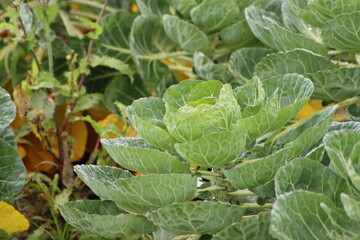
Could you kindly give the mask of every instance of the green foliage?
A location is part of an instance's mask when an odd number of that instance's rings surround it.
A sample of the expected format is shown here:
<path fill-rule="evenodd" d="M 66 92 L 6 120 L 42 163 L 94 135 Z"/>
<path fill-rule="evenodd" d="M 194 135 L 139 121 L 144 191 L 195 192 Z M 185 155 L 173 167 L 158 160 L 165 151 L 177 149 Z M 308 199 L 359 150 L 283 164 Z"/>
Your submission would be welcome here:
<path fill-rule="evenodd" d="M 12 130 L 9 125 L 15 117 L 16 109 L 15 103 L 11 101 L 10 95 L 2 88 L 0 88 L 0 107 L 2 110 L 2 114 L 0 118 L 0 159 L 1 157 L 0 166 L 0 201 L 13 202 L 13 197 L 19 193 L 23 187 L 26 175 L 26 171 L 21 159 L 19 155 L 16 150 L 16 144 L 14 140 L 14 135 Z"/>

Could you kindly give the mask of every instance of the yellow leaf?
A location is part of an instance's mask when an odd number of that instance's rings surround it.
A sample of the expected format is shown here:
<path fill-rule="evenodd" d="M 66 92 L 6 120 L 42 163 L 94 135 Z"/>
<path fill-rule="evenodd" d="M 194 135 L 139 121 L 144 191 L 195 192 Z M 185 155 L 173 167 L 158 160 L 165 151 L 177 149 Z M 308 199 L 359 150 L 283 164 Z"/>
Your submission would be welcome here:
<path fill-rule="evenodd" d="M 312 115 L 328 107 L 329 106 L 323 106 L 322 104 L 322 100 L 311 100 L 297 113 L 296 118 L 299 119 L 304 118 Z"/>
<path fill-rule="evenodd" d="M 105 127 L 107 124 L 112 123 L 115 125 L 121 134 L 130 137 L 135 137 L 137 134 L 136 130 L 132 128 L 128 129 L 124 129 L 124 123 L 119 120 L 114 114 L 109 114 L 106 118 L 98 122 L 101 126 Z M 108 134 L 110 138 L 115 138 L 120 136 L 117 136 L 113 133 L 109 132 L 111 133 Z"/>
<path fill-rule="evenodd" d="M 5 202 L 0 201 L 0 228 L 10 234 L 13 233 L 27 230 L 29 227 L 29 221 L 19 212 L 12 206 L 8 204 Z"/>

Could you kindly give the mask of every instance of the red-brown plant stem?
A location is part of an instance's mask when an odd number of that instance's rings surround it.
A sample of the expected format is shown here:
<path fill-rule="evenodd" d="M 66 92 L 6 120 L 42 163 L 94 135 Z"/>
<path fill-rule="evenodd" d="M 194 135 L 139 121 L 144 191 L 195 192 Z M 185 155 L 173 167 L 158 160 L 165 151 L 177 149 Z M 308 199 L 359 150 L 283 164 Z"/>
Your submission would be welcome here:
<path fill-rule="evenodd" d="M 75 108 L 78 101 L 78 96 L 75 96 L 70 106 L 70 110 L 60 130 L 60 132 L 63 132 L 66 128 L 73 113 L 74 108 Z M 89 42 L 88 48 L 87 51 L 87 61 L 89 64 L 91 60 L 91 56 L 94 43 L 94 39 L 92 37 Z M 104 13 L 109 0 L 105 0 L 104 4 L 102 8 L 96 21 L 96 24 L 100 24 L 99 23 Z M 83 85 L 87 74 L 83 73 L 77 86 L 77 90 L 79 91 Z"/>

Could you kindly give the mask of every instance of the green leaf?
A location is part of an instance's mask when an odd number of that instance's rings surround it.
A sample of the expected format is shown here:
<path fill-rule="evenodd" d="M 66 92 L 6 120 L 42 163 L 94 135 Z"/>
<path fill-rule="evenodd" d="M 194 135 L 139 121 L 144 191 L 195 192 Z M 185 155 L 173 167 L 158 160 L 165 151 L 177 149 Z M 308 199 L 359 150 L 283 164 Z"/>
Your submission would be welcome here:
<path fill-rule="evenodd" d="M 219 35 L 223 43 L 228 47 L 232 49 L 237 49 L 244 46 L 252 44 L 257 42 L 256 38 L 252 32 L 246 20 L 245 15 L 242 11 L 240 14 L 239 20 L 235 23 L 221 30 L 220 35 Z"/>
<path fill-rule="evenodd" d="M 132 24 L 136 16 L 126 11 L 121 10 L 114 13 L 106 15 L 101 21 L 100 23 L 103 29 L 103 31 L 97 43 L 99 47 L 100 53 L 107 56 L 116 58 L 126 62 L 130 61 L 130 51 L 129 36 L 131 29 Z"/>
<path fill-rule="evenodd" d="M 123 167 L 130 170 L 135 172 L 148 173 L 190 173 L 190 164 L 182 162 L 176 157 L 165 152 L 159 150 L 146 143 L 143 139 L 139 138 L 126 138 L 108 139 L 101 139 L 101 143 L 113 159 Z"/>
<path fill-rule="evenodd" d="M 294 128 L 282 135 L 278 138 L 274 147 L 278 149 L 287 146 L 291 146 L 292 150 L 291 156 L 296 156 L 304 152 L 314 145 L 320 141 L 327 131 L 331 123 L 336 110 L 337 110 L 337 106 L 332 106 L 321 111 L 314 115 L 308 120 L 303 124 Z"/>
<path fill-rule="evenodd" d="M 348 186 L 346 181 L 334 172 L 320 163 L 306 158 L 299 158 L 293 160 L 286 165 L 279 169 L 275 177 L 275 187 L 276 195 L 279 196 L 287 192 L 291 192 L 297 190 L 304 190 L 323 194 L 330 198 L 335 203 L 339 206 L 341 205 L 340 194 L 343 192 L 348 193 L 352 192 Z"/>
<path fill-rule="evenodd" d="M 280 21 L 274 17 L 274 15 L 260 8 L 254 7 L 252 6 L 247 8 L 245 12 L 248 23 L 255 36 L 261 41 L 265 44 L 272 48 L 276 50 L 282 51 L 286 51 L 291 50 L 295 48 L 302 48 L 307 49 L 316 53 L 322 54 L 326 54 L 327 50 L 325 46 L 319 43 L 312 39 L 303 36 L 303 35 L 293 32 L 281 25 Z"/>
<path fill-rule="evenodd" d="M 235 80 L 231 73 L 219 65 L 216 64 L 212 62 L 212 60 L 202 53 L 200 52 L 195 52 L 194 55 L 194 67 L 195 71 L 202 79 L 209 80 L 219 80 L 223 82 L 224 83 L 229 83 L 233 85 L 234 86 L 239 85 L 239 82 Z"/>
<path fill-rule="evenodd" d="M 149 221 L 141 217 L 130 214 L 121 214 L 121 212 L 114 202 L 106 200 L 105 201 L 95 200 L 80 200 L 58 205 L 61 213 L 65 220 L 73 226 L 83 231 L 96 234 L 106 238 L 129 237 L 135 234 L 148 233 L 155 231 L 156 227 Z"/>
<path fill-rule="evenodd" d="M 360 122 L 360 108 L 355 104 L 353 104 L 349 106 L 346 110 L 347 115 L 349 116 L 351 120 L 355 121 Z"/>
<path fill-rule="evenodd" d="M 232 125 L 240 116 L 240 108 L 237 104 L 234 94 L 230 85 L 223 85 L 217 81 L 208 81 L 199 84 L 193 87 L 187 98 L 187 105 L 180 108 L 175 112 L 168 111 L 165 115 L 164 122 L 170 134 L 180 142 L 193 141 L 199 139 L 200 137 L 221 131 L 230 129 Z"/>
<path fill-rule="evenodd" d="M 348 180 L 347 164 L 351 164 L 351 155 L 355 145 L 360 142 L 360 133 L 355 132 L 347 129 L 344 129 L 340 131 L 332 131 L 326 134 L 324 138 L 325 148 L 327 153 L 331 160 L 330 167 L 334 168 L 339 175 Z"/>
<path fill-rule="evenodd" d="M 217 232 L 235 222 L 239 221 L 243 214 L 245 209 L 241 207 L 218 202 L 199 202 L 189 202 L 173 204 L 156 210 L 148 214 L 148 218 L 162 229 L 175 232 L 182 235 L 187 234 L 199 234 Z"/>
<path fill-rule="evenodd" d="M 170 7 L 169 0 L 136 0 L 136 3 L 142 15 L 157 15 L 161 16 L 164 14 L 169 13 L 170 9 Z"/>
<path fill-rule="evenodd" d="M 20 192 L 24 185 L 26 174 L 26 170 L 23 164 L 22 160 L 18 154 L 15 148 L 4 140 L 5 139 L 0 138 L 0 160 L 1 158 L 0 165 L 0 201 L 9 201 L 13 197 Z"/>
<path fill-rule="evenodd" d="M 111 82 L 107 85 L 104 93 L 105 97 L 105 103 L 107 108 L 113 113 L 121 114 L 118 108 L 115 103 L 117 101 L 122 103 L 126 105 L 130 105 L 133 101 L 140 98 L 149 96 L 144 87 L 139 75 L 134 75 L 134 81 L 133 83 L 129 77 L 122 75 L 124 76 L 119 76 L 112 79 Z"/>
<path fill-rule="evenodd" d="M 275 76 L 267 79 L 262 82 L 266 94 L 268 98 L 272 96 L 277 91 L 276 99 L 277 97 L 279 113 L 277 113 L 276 124 L 273 124 L 271 130 L 275 130 L 283 126 L 296 115 L 308 101 L 313 91 L 313 85 L 311 81 L 303 76 L 298 74 L 283 74 L 285 75 Z"/>
<path fill-rule="evenodd" d="M 358 11 L 360 10 L 360 3 L 359 1 L 347 0 L 310 0 L 308 3 L 309 7 L 314 13 L 315 14 L 320 14 L 326 22 L 334 18 L 338 15 L 345 13 L 349 13 L 353 12 Z"/>
<path fill-rule="evenodd" d="M 229 64 L 229 71 L 238 79 L 243 83 L 245 83 L 249 80 L 253 78 L 253 74 L 255 66 L 260 62 L 262 58 L 271 53 L 273 53 L 273 51 L 268 49 L 262 48 L 242 48 L 232 53 L 230 57 Z"/>
<path fill-rule="evenodd" d="M 163 100 L 166 104 L 166 105 L 169 109 L 170 110 L 174 111 L 185 105 L 187 105 L 187 100 L 192 89 L 197 85 L 203 81 L 200 80 L 185 80 L 175 85 L 170 86 L 166 91 L 163 96 Z"/>
<path fill-rule="evenodd" d="M 193 177 L 189 174 L 173 174 L 151 175 L 146 175 L 134 177 L 128 172 L 119 168 L 105 167 L 90 165 L 75 165 L 75 171 L 85 184 L 89 186 L 94 193 L 104 199 L 108 199 L 114 201 L 118 207 L 131 213 L 144 214 L 150 209 L 167 205 L 176 202 L 180 202 L 190 200 L 195 197 L 197 177 Z"/>
<path fill-rule="evenodd" d="M 174 203 L 187 201 L 193 199 L 195 196 L 197 188 L 197 178 L 189 174 L 165 174 L 157 175 L 143 175 L 126 179 L 120 179 L 114 182 L 117 192 L 116 198 L 111 199 L 121 208 L 132 213 L 144 214 L 151 209 L 165 206 Z"/>
<path fill-rule="evenodd" d="M 180 13 L 180 14 L 186 18 L 188 18 L 190 17 L 190 13 L 192 9 L 198 5 L 197 1 L 195 0 L 172 0 L 172 1 L 176 7 L 176 8 Z"/>
<path fill-rule="evenodd" d="M 209 32 L 209 33 L 218 31 L 222 29 L 232 23 L 235 18 L 239 15 L 239 9 L 234 0 L 225 0 L 221 1 L 215 0 L 202 1 L 199 5 L 192 9 L 190 13 L 191 19 L 194 24 L 205 32 Z"/>
<path fill-rule="evenodd" d="M 271 213 L 271 220 L 270 232 L 273 237 L 286 240 L 301 240 L 305 239 L 309 240 L 328 239 L 328 234 L 333 230 L 335 230 L 332 225 L 326 212 L 321 208 L 320 204 L 323 203 L 332 208 L 336 208 L 334 204 L 327 196 L 321 194 L 304 191 L 296 191 L 282 195 L 276 200 Z"/>
<path fill-rule="evenodd" d="M 267 212 L 263 212 L 249 218 L 247 218 L 224 229 L 215 235 L 211 240 L 227 240 L 231 239 L 244 240 L 271 240 L 273 239 L 269 233 L 270 221 L 270 213 L 268 210 Z"/>
<path fill-rule="evenodd" d="M 122 169 L 113 167 L 106 166 L 86 165 L 75 165 L 74 170 L 83 182 L 98 196 L 105 199 L 112 199 L 116 194 L 116 188 L 114 183 L 117 179 L 124 178 L 128 178 L 133 177 L 131 173 Z"/>
<path fill-rule="evenodd" d="M 218 167 L 222 165 L 230 162 L 236 159 L 241 154 L 244 149 L 245 145 L 245 139 L 241 137 L 241 132 L 235 131 L 224 131 L 205 136 L 194 141 L 174 144 L 177 151 L 183 158 L 192 163 L 199 166 L 210 167 Z"/>
<path fill-rule="evenodd" d="M 14 148 L 16 148 L 15 134 L 12 128 L 10 127 L 5 127 L 5 128 L 0 130 L 0 139 L 1 139 L 8 143 L 8 144 Z"/>
<path fill-rule="evenodd" d="M 327 22 L 322 30 L 321 35 L 323 41 L 331 47 L 335 48 L 339 50 L 348 51 L 360 51 L 360 27 L 358 23 L 360 22 L 360 12 L 354 12 L 347 14 L 342 14 Z"/>
<path fill-rule="evenodd" d="M 261 79 L 263 79 L 282 74 L 291 73 L 305 74 L 306 73 L 313 73 L 324 70 L 334 69 L 335 65 L 331 61 L 326 58 L 314 53 L 304 49 L 298 49 L 285 52 L 280 52 L 266 56 L 256 66 L 253 73 Z"/>
<path fill-rule="evenodd" d="M 321 203 L 320 205 L 325 211 L 328 215 L 331 222 L 333 226 L 334 230 L 328 234 L 330 238 L 334 240 L 343 239 L 351 239 L 355 240 L 359 239 L 360 235 L 360 225 L 359 223 L 354 221 L 347 216 L 345 212 L 342 208 L 328 207 L 325 203 Z"/>
<path fill-rule="evenodd" d="M 2 114 L 1 112 L 0 119 L 0 129 L 4 129 L 6 127 L 14 120 L 16 112 L 16 108 L 15 103 L 11 101 L 11 98 L 9 94 L 2 88 L 0 88 L 0 107 Z"/>
<path fill-rule="evenodd" d="M 360 89 L 357 87 L 360 83 L 360 68 L 342 68 L 338 69 L 328 70 L 309 74 L 305 74 L 305 76 L 311 79 L 314 85 L 314 92 L 311 98 L 318 99 L 322 99 L 322 100 L 339 102 L 360 94 Z"/>
<path fill-rule="evenodd" d="M 255 115 L 258 111 L 259 112 L 262 107 L 265 100 L 265 92 L 262 84 L 260 80 L 256 77 L 255 77 L 251 80 L 245 85 L 234 90 L 235 93 L 236 91 L 236 99 L 242 110 L 242 117 L 244 118 Z"/>
<path fill-rule="evenodd" d="M 349 178 L 355 187 L 356 188 L 359 190 L 360 190 L 360 141 L 358 141 L 353 147 L 353 148 L 352 152 L 350 156 L 350 160 L 347 164 L 346 166 L 349 177 Z"/>
<path fill-rule="evenodd" d="M 122 61 L 112 57 L 104 56 L 92 55 L 92 58 L 90 64 L 93 67 L 100 66 L 98 65 L 109 67 L 115 69 L 121 73 L 127 75 L 132 79 L 134 74 L 135 74 L 134 70 L 127 64 Z"/>
<path fill-rule="evenodd" d="M 274 178 L 275 174 L 280 167 L 283 166 L 290 157 L 287 156 L 288 148 L 285 148 L 271 155 L 265 157 L 247 161 L 241 163 L 233 168 L 229 170 L 225 170 L 224 173 L 226 177 L 233 187 L 237 189 L 241 189 L 252 188 L 256 187 L 261 186 L 269 182 Z"/>
<path fill-rule="evenodd" d="M 336 106 L 324 110 L 315 115 L 305 123 L 292 130 L 283 136 L 278 141 L 279 144 L 281 142 L 280 150 L 271 155 L 256 159 L 243 162 L 231 169 L 224 171 L 225 176 L 227 177 L 232 186 L 238 189 L 241 189 L 257 187 L 265 184 L 271 181 L 280 167 L 284 165 L 287 161 L 299 155 L 307 150 L 321 139 L 326 132 L 331 122 L 334 113 L 336 109 Z"/>
<path fill-rule="evenodd" d="M 306 153 L 305 157 L 311 159 L 311 160 L 321 162 L 323 160 L 325 152 L 325 148 L 324 144 L 319 144 L 321 145 L 317 146 L 309 151 L 310 152 Z"/>
<path fill-rule="evenodd" d="M 194 25 L 179 18 L 175 16 L 164 15 L 163 19 L 164 23 L 164 28 L 167 36 L 180 45 L 182 49 L 191 52 L 199 51 L 205 53 L 205 54 L 209 53 L 213 51 L 213 49 L 206 35 L 195 26 Z"/>
<path fill-rule="evenodd" d="M 248 145 L 252 142 L 257 138 L 269 132 L 273 127 L 276 122 L 278 114 L 278 100 L 276 96 L 269 100 L 267 104 L 263 107 L 255 114 L 251 116 L 245 117 L 238 120 L 234 126 L 234 129 L 246 133 L 247 145 Z"/>
<path fill-rule="evenodd" d="M 142 98 L 134 101 L 132 105 L 127 108 L 127 116 L 131 122 L 134 127 L 138 132 L 141 137 L 154 146 L 161 149 L 165 149 L 171 152 L 176 152 L 174 145 L 177 141 L 168 133 L 164 124 L 163 120 L 165 113 L 165 105 L 162 99 L 153 97 L 149 98 Z"/>
<path fill-rule="evenodd" d="M 358 133 L 360 133 L 360 122 L 349 121 L 347 122 L 333 122 L 329 129 L 329 133 L 331 131 L 335 131 L 344 129 L 348 129 Z"/>
<path fill-rule="evenodd" d="M 341 200 L 343 204 L 345 212 L 350 218 L 358 222 L 360 222 L 360 199 L 354 196 L 343 193 L 341 195 Z"/>
<path fill-rule="evenodd" d="M 133 23 L 130 35 L 130 44 L 131 52 L 139 73 L 142 76 L 144 84 L 149 93 L 156 92 L 161 93 L 167 84 L 175 83 L 175 78 L 169 68 L 165 64 L 161 62 L 159 55 L 174 50 L 176 44 L 166 36 L 161 19 L 155 16 L 145 16 L 143 15 L 136 18 Z"/>

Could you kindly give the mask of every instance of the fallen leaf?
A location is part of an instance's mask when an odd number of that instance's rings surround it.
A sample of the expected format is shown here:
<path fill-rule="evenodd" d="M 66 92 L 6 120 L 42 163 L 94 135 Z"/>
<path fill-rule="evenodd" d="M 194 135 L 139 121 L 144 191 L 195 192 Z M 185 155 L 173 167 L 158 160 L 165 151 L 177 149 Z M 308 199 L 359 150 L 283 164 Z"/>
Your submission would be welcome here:
<path fill-rule="evenodd" d="M 115 124 L 121 134 L 128 137 L 134 137 L 138 134 L 137 133 L 135 129 L 131 127 L 127 129 L 124 129 L 124 123 L 119 120 L 114 114 L 109 114 L 106 118 L 100 121 L 98 121 L 99 124 L 104 127 L 108 124 L 111 123 Z M 115 134 L 110 132 L 109 134 L 108 132 L 109 137 L 112 138 L 120 137 Z"/>
<path fill-rule="evenodd" d="M 328 107 L 329 106 L 323 106 L 322 104 L 322 100 L 311 100 L 297 113 L 296 118 L 299 119 L 304 118 L 312 115 Z"/>
<path fill-rule="evenodd" d="M 1 229 L 10 234 L 13 233 L 17 232 L 26 231 L 29 227 L 30 225 L 28 220 L 19 212 L 12 206 L 5 202 L 1 201 L 0 202 L 0 229 Z"/>

